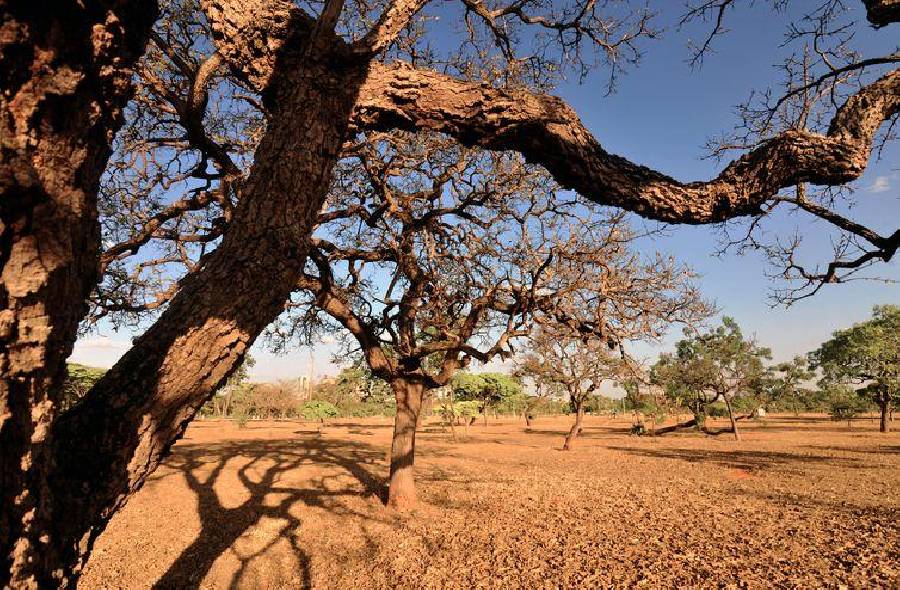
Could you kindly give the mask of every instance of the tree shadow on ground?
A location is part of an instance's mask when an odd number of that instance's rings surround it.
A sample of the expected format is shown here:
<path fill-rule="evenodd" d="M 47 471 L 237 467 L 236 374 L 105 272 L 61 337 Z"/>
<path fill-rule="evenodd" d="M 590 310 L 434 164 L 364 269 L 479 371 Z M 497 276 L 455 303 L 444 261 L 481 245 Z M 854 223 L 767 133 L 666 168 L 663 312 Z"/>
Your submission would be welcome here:
<path fill-rule="evenodd" d="M 900 510 L 891 506 L 866 504 L 844 499 L 832 499 L 824 498 L 819 494 L 813 494 L 770 490 L 761 490 L 741 489 L 740 494 L 755 499 L 770 502 L 778 506 L 792 505 L 804 508 L 823 508 L 827 514 L 848 514 L 858 526 L 863 518 L 882 523 L 896 523 L 900 514 Z"/>
<path fill-rule="evenodd" d="M 881 445 L 859 446 L 818 445 L 807 445 L 805 448 L 821 451 L 830 451 L 839 452 L 858 453 L 879 455 L 900 454 L 900 445 Z"/>
<path fill-rule="evenodd" d="M 631 426 L 599 425 L 583 426 L 578 438 L 603 438 L 605 437 L 627 435 L 631 433 Z M 561 436 L 564 437 L 569 433 L 569 427 L 548 429 L 532 426 L 531 427 L 523 428 L 522 433 L 533 435 L 541 435 L 557 437 Z"/>
<path fill-rule="evenodd" d="M 857 458 L 838 457 L 825 455 L 814 455 L 769 451 L 739 450 L 724 451 L 696 449 L 654 449 L 612 446 L 609 449 L 649 458 L 676 459 L 692 463 L 709 463 L 729 468 L 750 471 L 756 471 L 812 464 L 825 464 L 844 468 L 861 469 L 873 467 Z"/>
<path fill-rule="evenodd" d="M 297 502 L 336 513 L 372 519 L 374 514 L 361 514 L 350 508 L 346 500 L 353 496 L 385 496 L 385 484 L 363 465 L 380 463 L 384 456 L 383 450 L 360 443 L 309 438 L 301 439 L 232 441 L 226 443 L 180 446 L 165 465 L 174 471 L 164 477 L 180 472 L 196 497 L 201 529 L 191 545 L 185 549 L 156 583 L 153 588 L 170 589 L 197 588 L 220 556 L 232 547 L 243 534 L 267 517 L 283 523 L 275 535 L 262 547 L 247 555 L 238 555 L 240 566 L 231 579 L 229 588 L 237 588 L 253 559 L 264 553 L 283 538 L 289 542 L 299 564 L 302 588 L 312 587 L 308 557 L 299 545 L 296 532 L 303 523 L 290 510 Z M 214 489 L 231 460 L 242 462 L 236 473 L 245 500 L 235 507 L 226 507 Z M 320 476 L 306 479 L 303 487 L 280 486 L 283 475 L 305 465 L 315 465 Z M 349 475 L 355 480 L 348 485 L 346 481 L 337 481 Z"/>

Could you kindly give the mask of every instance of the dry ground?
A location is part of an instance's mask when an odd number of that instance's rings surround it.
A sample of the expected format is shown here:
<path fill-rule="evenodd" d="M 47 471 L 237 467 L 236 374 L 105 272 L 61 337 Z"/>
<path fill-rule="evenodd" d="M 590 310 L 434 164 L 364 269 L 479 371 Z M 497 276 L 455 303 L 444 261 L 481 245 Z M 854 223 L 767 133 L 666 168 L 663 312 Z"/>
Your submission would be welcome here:
<path fill-rule="evenodd" d="M 420 435 L 417 461 L 421 509 L 403 516 L 382 507 L 376 494 L 385 474 L 390 425 L 387 420 L 340 421 L 318 434 L 314 425 L 294 422 L 254 423 L 241 430 L 226 422 L 195 422 L 170 458 L 112 522 L 98 542 L 81 583 L 81 588 L 480 588 L 663 587 L 900 587 L 900 434 L 877 434 L 873 420 L 857 420 L 852 431 L 823 417 L 780 417 L 745 426 L 745 441 L 691 434 L 653 438 L 628 437 L 629 418 L 588 417 L 584 440 L 573 452 L 558 451 L 569 420 L 564 417 L 539 419 L 528 432 L 521 422 L 507 421 L 474 426 L 469 439 L 455 443 L 436 425 L 426 425 Z"/>

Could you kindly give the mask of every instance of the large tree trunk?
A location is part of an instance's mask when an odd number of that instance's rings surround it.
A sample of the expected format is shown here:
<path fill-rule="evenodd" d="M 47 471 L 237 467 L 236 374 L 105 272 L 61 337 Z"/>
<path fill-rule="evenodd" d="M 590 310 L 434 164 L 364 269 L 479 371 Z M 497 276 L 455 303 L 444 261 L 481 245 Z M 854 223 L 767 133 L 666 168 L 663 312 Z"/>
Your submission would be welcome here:
<path fill-rule="evenodd" d="M 111 151 L 111 142 L 122 121 L 122 111 L 131 93 L 132 67 L 143 51 L 158 9 L 155 1 L 86 0 L 81 2 L 0 1 L 0 254 L 0 452 L 0 587 L 53 587 L 63 582 L 55 574 L 54 540 L 46 538 L 55 508 L 47 482 L 51 456 L 50 426 L 58 408 L 58 390 L 79 324 L 87 309 L 85 301 L 97 277 L 99 234 L 96 204 L 99 181 Z"/>
<path fill-rule="evenodd" d="M 305 52 L 302 44 L 291 45 L 294 54 L 281 56 L 277 75 L 264 95 L 272 116 L 233 219 L 220 246 L 205 260 L 202 269 L 187 277 L 162 316 L 76 407 L 53 423 L 51 449 L 54 467 L 47 480 L 54 502 L 51 519 L 42 523 L 36 534 L 45 537 L 32 569 L 63 582 L 76 578 L 96 538 L 110 518 L 153 472 L 198 410 L 237 367 L 255 338 L 281 311 L 304 266 L 306 241 L 329 188 L 332 170 L 345 137 L 348 118 L 366 65 Z"/>
<path fill-rule="evenodd" d="M 414 467 L 416 429 L 420 412 L 424 390 L 423 384 L 419 381 L 399 377 L 391 382 L 397 404 L 391 450 L 390 463 L 390 478 L 388 494 L 388 505 L 400 510 L 404 510 L 414 507 L 416 502 Z"/>
<path fill-rule="evenodd" d="M 575 421 L 566 437 L 563 448 L 563 450 L 571 450 L 574 445 L 574 441 L 581 432 L 584 415 L 584 406 L 582 402 L 578 401 L 573 401 L 573 405 L 575 406 L 576 414 Z"/>
<path fill-rule="evenodd" d="M 879 404 L 881 413 L 879 431 L 883 433 L 886 433 L 890 431 L 891 402 L 890 397 L 885 396 L 881 398 Z"/>

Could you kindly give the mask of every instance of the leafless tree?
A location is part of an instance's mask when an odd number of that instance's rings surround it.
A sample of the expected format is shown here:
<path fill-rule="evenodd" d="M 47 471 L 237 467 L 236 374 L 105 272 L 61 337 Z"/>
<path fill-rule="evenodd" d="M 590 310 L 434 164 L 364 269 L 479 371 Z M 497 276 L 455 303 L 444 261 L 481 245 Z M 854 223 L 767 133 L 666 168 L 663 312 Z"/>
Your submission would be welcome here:
<path fill-rule="evenodd" d="M 323 210 L 309 247 L 309 260 L 287 314 L 270 331 L 278 343 L 298 335 L 305 341 L 318 326 L 331 322 L 350 338 L 347 349 L 359 348 L 374 375 L 391 384 L 398 405 L 391 453 L 389 504 L 407 508 L 415 503 L 414 473 L 415 434 L 426 392 L 447 385 L 455 372 L 475 360 L 483 363 L 512 355 L 516 341 L 527 336 L 535 324 L 563 324 L 606 343 L 619 341 L 623 330 L 688 316 L 705 307 L 690 282 L 691 272 L 660 255 L 645 262 L 627 249 L 636 236 L 624 222 L 622 214 L 584 205 L 575 198 L 560 197 L 548 175 L 515 155 L 467 149 L 446 137 L 373 134 L 355 146 L 338 169 L 338 178 Z"/>
<path fill-rule="evenodd" d="M 166 166 L 165 178 L 191 171 L 170 189 L 185 191 L 177 200 L 159 199 L 157 209 L 136 223 L 147 235 L 126 248 L 139 260 L 157 257 L 155 249 L 172 230 L 180 235 L 163 254 L 194 265 L 157 303 L 158 318 L 121 360 L 76 407 L 55 419 L 53 384 L 72 345 L 84 298 L 100 268 L 95 203 L 98 180 L 130 89 L 131 66 L 144 45 L 155 8 L 151 2 L 85 2 L 56 12 L 20 2 L 2 3 L 3 123 L 2 182 L 2 408 L 0 582 L 21 586 L 58 585 L 74 577 L 106 520 L 141 486 L 200 407 L 239 364 L 252 342 L 279 313 L 305 272 L 308 239 L 331 186 L 334 168 L 357 133 L 393 130 L 441 132 L 467 146 L 518 152 L 530 163 L 543 165 L 559 185 L 593 201 L 673 223 L 713 223 L 764 213 L 790 186 L 841 186 L 862 174 L 883 123 L 892 121 L 900 107 L 900 74 L 893 58 L 873 56 L 834 66 L 854 73 L 854 83 L 818 102 L 820 115 L 789 126 L 780 119 L 710 182 L 682 182 L 607 152 L 563 101 L 547 94 L 560 75 L 606 64 L 612 85 L 620 68 L 638 59 L 641 39 L 656 32 L 644 8 L 594 1 L 486 3 L 464 0 L 457 6 L 464 26 L 454 52 L 440 53 L 427 42 L 433 21 L 423 0 L 372 3 L 203 0 L 206 17 L 192 17 L 192 35 L 209 29 L 214 43 L 179 44 L 170 24 L 155 28 L 153 57 L 183 70 L 156 85 L 169 91 L 165 130 L 143 139 L 188 142 L 197 159 L 192 169 Z M 257 136 L 238 134 L 247 146 L 232 148 L 227 131 L 215 129 L 218 83 L 234 86 L 234 98 L 257 124 Z M 871 22 L 884 26 L 899 19 L 894 0 L 866 0 Z M 873 233 L 867 260 L 892 258 L 899 236 Z M 863 229 L 828 209 L 805 208 L 810 213 L 856 235 Z M 127 288 L 121 279 L 98 290 L 97 299 Z M 121 260 L 114 250 L 106 255 L 109 282 Z M 827 273 L 811 272 L 815 282 L 834 280 Z"/>
<path fill-rule="evenodd" d="M 572 450 L 576 438 L 582 431 L 586 403 L 592 395 L 597 395 L 603 382 L 620 377 L 624 365 L 617 346 L 610 347 L 607 342 L 550 326 L 545 326 L 533 336 L 530 342 L 530 352 L 519 361 L 519 370 L 529 375 L 537 382 L 549 386 L 556 385 L 568 394 L 570 406 L 574 413 L 575 419 L 565 439 L 563 450 Z"/>

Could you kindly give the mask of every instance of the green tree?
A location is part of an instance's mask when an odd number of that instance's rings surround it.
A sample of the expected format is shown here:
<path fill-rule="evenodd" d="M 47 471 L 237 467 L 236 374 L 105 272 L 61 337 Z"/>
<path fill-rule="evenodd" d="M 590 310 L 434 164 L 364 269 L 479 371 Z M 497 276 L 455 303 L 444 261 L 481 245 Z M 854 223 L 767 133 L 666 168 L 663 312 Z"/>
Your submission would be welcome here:
<path fill-rule="evenodd" d="M 525 392 L 520 382 L 515 378 L 509 375 L 501 373 L 472 373 L 463 371 L 457 373 L 451 381 L 450 385 L 454 398 L 460 401 L 476 401 L 480 403 L 480 409 L 486 426 L 488 410 L 492 408 L 505 408 L 517 412 L 524 408 L 526 400 Z"/>
<path fill-rule="evenodd" d="M 71 407 L 88 392 L 93 385 L 106 373 L 106 369 L 97 368 L 74 363 L 66 363 L 66 375 L 62 385 L 62 389 L 60 397 L 60 411 L 65 411 Z"/>
<path fill-rule="evenodd" d="M 809 356 L 812 364 L 822 370 L 824 383 L 832 382 L 855 386 L 859 394 L 873 401 L 879 406 L 881 414 L 880 432 L 889 432 L 892 406 L 900 394 L 900 306 L 894 305 L 874 306 L 872 319 L 837 332 Z"/>
<path fill-rule="evenodd" d="M 771 350 L 759 346 L 751 339 L 746 339 L 737 323 L 731 317 L 724 317 L 721 325 L 711 331 L 678 341 L 675 354 L 663 354 L 651 370 L 651 380 L 665 389 L 667 395 L 683 402 L 687 401 L 695 417 L 694 424 L 702 427 L 708 407 L 720 400 L 725 404 L 735 439 L 740 440 L 734 409 L 735 403 L 740 397 L 744 403 L 758 394 L 765 372 L 763 361 L 771 358 Z"/>
<path fill-rule="evenodd" d="M 299 414 L 304 420 L 317 421 L 322 425 L 326 419 L 340 416 L 340 411 L 335 405 L 325 401 L 319 400 L 309 400 L 300 405 Z"/>
<path fill-rule="evenodd" d="M 324 383 L 316 387 L 312 394 L 312 398 L 330 402 L 340 409 L 344 416 L 393 415 L 396 409 L 396 405 L 390 385 L 385 381 L 374 375 L 362 358 L 358 358 L 352 365 L 344 367 L 333 382 Z"/>
<path fill-rule="evenodd" d="M 757 408 L 776 409 L 798 412 L 806 408 L 814 402 L 812 389 L 802 386 L 814 378 L 815 374 L 805 357 L 799 356 L 790 361 L 777 364 L 768 368 L 760 381 L 755 393 L 750 399 Z"/>

